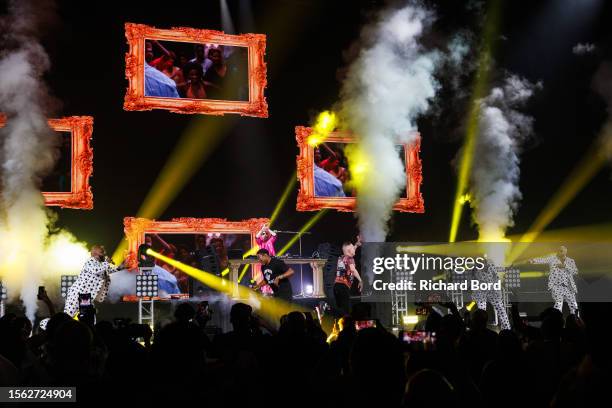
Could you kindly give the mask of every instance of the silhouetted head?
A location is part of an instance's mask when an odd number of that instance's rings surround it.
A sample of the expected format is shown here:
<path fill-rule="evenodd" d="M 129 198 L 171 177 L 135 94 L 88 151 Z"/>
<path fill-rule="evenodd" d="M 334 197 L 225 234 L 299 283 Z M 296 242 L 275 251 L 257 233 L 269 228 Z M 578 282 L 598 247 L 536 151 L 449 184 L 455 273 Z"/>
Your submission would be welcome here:
<path fill-rule="evenodd" d="M 179 322 L 187 322 L 195 317 L 195 310 L 193 306 L 189 303 L 184 302 L 178 305 L 174 313 L 175 319 Z"/>
<path fill-rule="evenodd" d="M 562 312 L 554 308 L 548 308 L 539 315 L 542 321 L 540 330 L 541 330 L 544 340 L 560 340 L 563 328 L 564 322 L 563 316 Z"/>
<path fill-rule="evenodd" d="M 252 315 L 252 306 L 242 303 L 237 303 L 232 305 L 230 313 L 230 321 L 235 331 L 240 331 L 249 328 L 250 326 Z"/>
<path fill-rule="evenodd" d="M 486 329 L 488 321 L 488 314 L 485 310 L 481 309 L 477 309 L 472 313 L 471 320 L 471 329 L 475 331 L 480 331 Z"/>
<path fill-rule="evenodd" d="M 404 407 L 449 407 L 455 405 L 456 401 L 454 388 L 450 383 L 443 375 L 436 371 L 428 369 L 424 369 L 413 375 L 409 380 L 406 386 L 406 391 L 403 404 Z"/>

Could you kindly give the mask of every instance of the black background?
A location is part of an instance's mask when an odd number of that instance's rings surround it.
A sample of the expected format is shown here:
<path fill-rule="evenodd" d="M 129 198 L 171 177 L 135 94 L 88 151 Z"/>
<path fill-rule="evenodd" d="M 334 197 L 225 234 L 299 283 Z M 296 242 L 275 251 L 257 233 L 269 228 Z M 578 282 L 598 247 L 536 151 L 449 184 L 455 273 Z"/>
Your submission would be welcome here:
<path fill-rule="evenodd" d="M 218 0 L 188 2 L 57 2 L 58 21 L 42 40 L 54 64 L 46 79 L 53 94 L 63 103 L 58 116 L 93 115 L 94 172 L 93 177 L 94 207 L 93 211 L 60 210 L 58 223 L 89 244 L 104 243 L 111 252 L 123 236 L 123 216 L 134 216 L 184 130 L 193 120 L 230 122 L 221 142 L 159 219 L 166 220 L 176 217 L 222 217 L 231 220 L 269 216 L 295 168 L 297 149 L 293 127 L 311 123 L 317 112 L 331 107 L 338 97 L 337 70 L 346 64 L 343 54 L 358 37 L 361 28 L 386 3 L 381 1 L 312 1 L 300 0 L 252 1 L 253 27 L 241 18 L 237 1 L 228 1 L 237 32 L 254 32 L 267 34 L 268 85 L 266 92 L 270 114 L 268 119 L 227 116 L 180 115 L 164 111 L 128 112 L 121 109 L 126 88 L 124 56 L 127 51 L 124 22 L 142 23 L 162 28 L 177 26 L 222 29 Z M 591 79 L 601 61 L 609 57 L 612 10 L 610 2 L 598 1 L 550 0 L 546 1 L 505 1 L 500 45 L 496 55 L 500 69 L 506 68 L 533 81 L 543 80 L 544 89 L 534 99 L 527 112 L 535 117 L 536 137 L 527 144 L 521 166 L 521 187 L 524 197 L 510 233 L 525 231 L 591 144 L 606 116 L 605 104 L 591 89 Z M 419 120 L 422 142 L 424 214 L 394 214 L 388 241 L 446 241 L 448 237 L 456 180 L 453 160 L 460 145 L 466 106 L 442 97 L 438 101 L 439 113 Z M 612 200 L 609 168 L 601 171 L 552 224 L 551 228 L 606 222 Z M 352 237 L 357 230 L 354 215 L 331 211 L 312 229 L 313 235 L 304 240 L 308 249 L 320 242 L 337 242 Z M 479 31 L 478 14 L 465 8 L 466 2 L 449 0 L 432 2 L 440 17 L 434 28 L 447 35 L 460 27 Z M 295 212 L 297 185 L 274 228 L 298 230 L 313 214 Z M 558 4 L 604 4 L 590 20 Z M 573 56 L 572 47 L 579 42 L 594 42 L 599 48 L 593 55 Z M 465 211 L 458 239 L 474 239 L 476 231 L 469 221 L 469 211 Z"/>

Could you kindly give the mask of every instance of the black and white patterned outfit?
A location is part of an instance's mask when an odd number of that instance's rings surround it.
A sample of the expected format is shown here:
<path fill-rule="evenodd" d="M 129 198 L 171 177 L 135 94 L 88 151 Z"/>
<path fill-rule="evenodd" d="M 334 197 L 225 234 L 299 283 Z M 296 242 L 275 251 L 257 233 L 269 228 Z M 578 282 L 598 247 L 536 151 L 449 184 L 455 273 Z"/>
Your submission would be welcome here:
<path fill-rule="evenodd" d="M 87 293 L 91 294 L 91 299 L 100 302 L 104 300 L 108 292 L 110 282 L 110 278 L 109 274 L 117 271 L 117 267 L 106 261 L 100 261 L 92 256 L 84 265 L 79 276 L 75 282 L 69 289 L 67 294 L 64 308 L 64 312 L 73 318 L 79 309 L 79 294 L 83 293 Z"/>
<path fill-rule="evenodd" d="M 476 290 L 472 292 L 473 297 L 477 304 L 478 309 L 486 310 L 486 305 L 487 301 L 491 304 L 496 312 L 502 330 L 508 330 L 511 328 L 505 305 L 503 299 L 502 291 L 492 289 L 490 290 Z M 475 270 L 474 275 L 475 279 L 482 283 L 496 283 L 500 281 L 499 272 L 501 272 L 503 268 L 497 267 L 492 262 L 487 262 L 485 268 Z"/>
<path fill-rule="evenodd" d="M 562 311 L 564 301 L 568 304 L 571 314 L 575 314 L 578 308 L 576 298 L 577 288 L 573 276 L 578 274 L 578 270 L 574 260 L 566 256 L 563 263 L 556 254 L 545 257 L 535 258 L 531 260 L 532 263 L 541 264 L 548 264 L 549 268 L 548 284 L 548 288 L 551 292 L 552 297 L 554 301 L 554 308 L 560 311 Z"/>

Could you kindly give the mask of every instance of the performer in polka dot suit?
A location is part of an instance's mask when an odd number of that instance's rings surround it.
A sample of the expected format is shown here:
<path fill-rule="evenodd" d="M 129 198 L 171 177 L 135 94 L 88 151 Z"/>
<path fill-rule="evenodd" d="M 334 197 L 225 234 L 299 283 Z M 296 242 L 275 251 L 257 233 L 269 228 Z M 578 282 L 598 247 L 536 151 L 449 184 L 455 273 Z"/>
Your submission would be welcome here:
<path fill-rule="evenodd" d="M 473 297 L 477 304 L 478 309 L 486 310 L 486 305 L 487 301 L 491 304 L 496 312 L 502 330 L 510 330 L 511 328 L 505 305 L 503 299 L 502 291 L 492 289 L 490 290 L 476 290 L 472 292 Z M 475 278 L 481 283 L 497 283 L 500 279 L 499 274 L 502 268 L 498 267 L 489 260 L 486 263 L 485 268 L 475 271 Z"/>
<path fill-rule="evenodd" d="M 561 246 L 556 254 L 545 257 L 531 259 L 529 263 L 538 264 L 548 264 L 549 268 L 548 288 L 551 292 L 552 297 L 554 301 L 554 308 L 560 311 L 562 311 L 564 301 L 568 304 L 571 314 L 576 314 L 578 307 L 576 299 L 577 288 L 573 277 L 579 273 L 574 259 L 567 257 L 567 247 Z"/>
<path fill-rule="evenodd" d="M 100 245 L 94 245 L 91 250 L 91 257 L 85 264 L 82 269 L 78 278 L 68 291 L 64 308 L 64 312 L 73 318 L 79 310 L 79 294 L 86 293 L 91 294 L 91 299 L 100 302 L 104 300 L 108 292 L 110 281 L 110 274 L 123 268 L 123 263 L 118 267 L 112 264 L 106 256 L 105 248 Z"/>

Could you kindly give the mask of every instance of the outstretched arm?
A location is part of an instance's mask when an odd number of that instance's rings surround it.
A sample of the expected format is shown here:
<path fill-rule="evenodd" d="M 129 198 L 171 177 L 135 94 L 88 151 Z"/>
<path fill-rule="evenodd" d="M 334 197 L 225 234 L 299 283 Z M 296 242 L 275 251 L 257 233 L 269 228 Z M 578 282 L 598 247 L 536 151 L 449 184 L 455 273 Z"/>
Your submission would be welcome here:
<path fill-rule="evenodd" d="M 547 264 L 551 262 L 551 256 L 546 256 L 544 257 L 539 257 L 533 258 L 529 260 L 529 263 L 534 264 Z"/>

